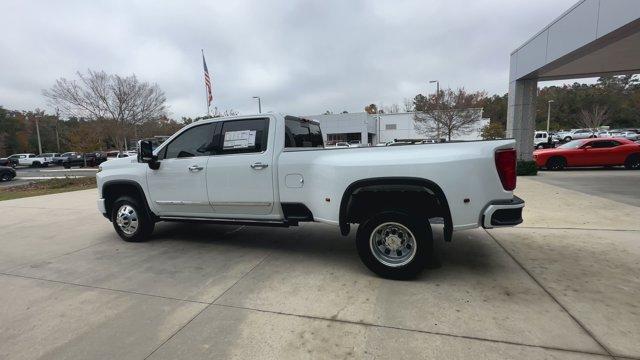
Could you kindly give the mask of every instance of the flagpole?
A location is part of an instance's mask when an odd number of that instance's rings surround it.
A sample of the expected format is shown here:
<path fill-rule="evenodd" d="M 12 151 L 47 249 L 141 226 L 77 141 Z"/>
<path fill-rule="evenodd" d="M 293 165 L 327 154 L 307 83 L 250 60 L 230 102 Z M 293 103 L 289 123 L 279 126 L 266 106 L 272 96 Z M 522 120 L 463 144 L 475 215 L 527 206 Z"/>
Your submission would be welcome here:
<path fill-rule="evenodd" d="M 208 98 L 208 92 L 206 86 L 205 87 L 205 101 L 207 105 L 207 115 L 209 118 L 210 114 L 210 104 Z M 203 60 L 204 62 L 204 53 L 202 48 L 201 51 L 201 52 Z"/>

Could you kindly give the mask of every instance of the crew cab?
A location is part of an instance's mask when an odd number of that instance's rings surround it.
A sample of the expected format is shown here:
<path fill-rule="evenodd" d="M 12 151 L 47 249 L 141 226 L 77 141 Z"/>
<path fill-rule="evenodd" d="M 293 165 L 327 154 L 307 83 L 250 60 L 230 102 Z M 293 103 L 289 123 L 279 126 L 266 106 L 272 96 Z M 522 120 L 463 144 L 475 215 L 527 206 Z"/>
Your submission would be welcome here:
<path fill-rule="evenodd" d="M 47 166 L 51 163 L 52 159 L 47 157 L 40 156 L 30 153 L 24 153 L 22 154 L 14 154 L 9 157 L 9 159 L 17 159 L 18 165 L 27 166 L 32 166 L 36 167 Z"/>
<path fill-rule="evenodd" d="M 348 235 L 353 224 L 357 224 L 356 247 L 365 265 L 380 276 L 398 279 L 412 278 L 421 271 L 433 252 L 433 238 L 429 219 L 440 219 L 444 224 L 444 239 L 450 241 L 454 231 L 483 227 L 487 228 L 518 225 L 522 220 L 523 201 L 512 194 L 516 184 L 516 154 L 513 140 L 458 142 L 390 147 L 325 148 L 319 124 L 315 121 L 287 115 L 264 114 L 202 120 L 186 126 L 155 149 L 149 141 L 139 141 L 137 158 L 112 159 L 100 165 L 97 177 L 99 195 L 98 208 L 112 223 L 119 236 L 126 241 L 142 241 L 149 237 L 157 221 L 174 221 L 253 225 L 292 226 L 309 220 L 338 226 L 341 235 Z"/>

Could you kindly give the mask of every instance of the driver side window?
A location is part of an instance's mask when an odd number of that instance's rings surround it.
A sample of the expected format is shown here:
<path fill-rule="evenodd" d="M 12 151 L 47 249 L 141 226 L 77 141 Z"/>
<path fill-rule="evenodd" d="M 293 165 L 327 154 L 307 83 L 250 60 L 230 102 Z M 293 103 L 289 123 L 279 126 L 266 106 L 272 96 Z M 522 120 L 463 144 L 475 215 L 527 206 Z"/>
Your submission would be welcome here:
<path fill-rule="evenodd" d="M 214 122 L 202 125 L 193 127 L 180 134 L 167 145 L 164 150 L 164 159 L 204 156 L 210 155 L 213 135 Z"/>

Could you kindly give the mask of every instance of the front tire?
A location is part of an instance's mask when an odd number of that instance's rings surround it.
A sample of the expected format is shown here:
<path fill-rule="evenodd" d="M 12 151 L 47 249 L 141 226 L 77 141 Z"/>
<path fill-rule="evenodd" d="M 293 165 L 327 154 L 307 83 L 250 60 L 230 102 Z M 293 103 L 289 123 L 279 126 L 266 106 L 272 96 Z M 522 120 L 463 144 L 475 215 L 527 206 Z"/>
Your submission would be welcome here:
<path fill-rule="evenodd" d="M 573 139 L 569 136 L 568 136 L 563 139 L 565 143 L 568 142 L 569 142 Z"/>
<path fill-rule="evenodd" d="M 546 168 L 549 170 L 555 171 L 562 170 L 566 167 L 566 160 L 562 157 L 553 157 L 548 160 L 546 164 Z"/>
<path fill-rule="evenodd" d="M 154 229 L 155 223 L 150 217 L 144 206 L 135 198 L 124 196 L 117 199 L 111 206 L 111 220 L 115 230 L 124 241 L 131 242 L 138 242 L 145 241 L 150 236 Z"/>
<path fill-rule="evenodd" d="M 3 173 L 0 177 L 0 181 L 9 181 L 13 179 L 13 176 L 11 174 L 7 173 Z"/>
<path fill-rule="evenodd" d="M 433 251 L 433 241 L 431 229 L 428 220 L 410 216 L 405 213 L 397 211 L 387 211 L 378 214 L 359 226 L 356 238 L 356 244 L 359 255 L 364 264 L 372 271 L 383 278 L 402 280 L 414 278 L 421 273 L 428 261 L 430 255 Z"/>
<path fill-rule="evenodd" d="M 626 160 L 624 165 L 626 169 L 631 170 L 636 170 L 640 169 L 640 154 L 633 154 L 628 156 Z"/>

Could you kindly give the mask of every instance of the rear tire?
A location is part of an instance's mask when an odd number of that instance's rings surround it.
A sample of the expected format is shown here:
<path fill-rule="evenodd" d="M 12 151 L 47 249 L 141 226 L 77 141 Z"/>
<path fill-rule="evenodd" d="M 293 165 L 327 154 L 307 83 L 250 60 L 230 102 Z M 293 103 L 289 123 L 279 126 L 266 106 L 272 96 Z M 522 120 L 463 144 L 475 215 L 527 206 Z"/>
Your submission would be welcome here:
<path fill-rule="evenodd" d="M 150 217 L 145 206 L 141 204 L 138 200 L 128 196 L 121 196 L 111 206 L 111 214 L 110 218 L 115 229 L 118 234 L 124 241 L 131 242 L 139 242 L 147 240 L 153 231 L 155 223 Z"/>
<path fill-rule="evenodd" d="M 555 171 L 562 170 L 566 167 L 566 160 L 562 157 L 553 157 L 548 160 L 546 164 L 546 168 L 549 170 Z"/>
<path fill-rule="evenodd" d="M 640 168 L 640 154 L 632 154 L 627 157 L 627 158 L 624 165 L 626 169 L 631 170 L 639 170 Z"/>
<path fill-rule="evenodd" d="M 563 140 L 565 143 L 570 141 L 573 139 L 569 136 L 565 137 Z"/>
<path fill-rule="evenodd" d="M 399 211 L 386 211 L 378 214 L 359 226 L 356 238 L 356 244 L 359 255 L 364 264 L 372 271 L 383 278 L 402 280 L 414 278 L 422 272 L 433 252 L 433 241 L 431 229 L 427 219 L 418 218 Z"/>
<path fill-rule="evenodd" d="M 0 181 L 9 181 L 13 179 L 13 176 L 11 174 L 7 173 L 3 173 L 0 177 Z"/>

